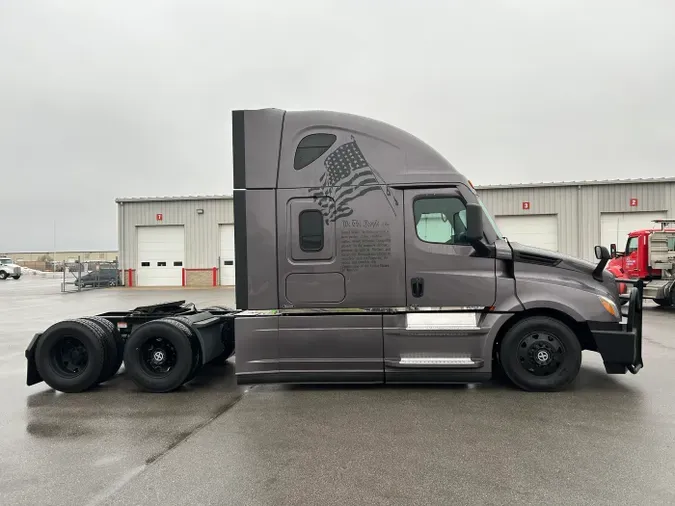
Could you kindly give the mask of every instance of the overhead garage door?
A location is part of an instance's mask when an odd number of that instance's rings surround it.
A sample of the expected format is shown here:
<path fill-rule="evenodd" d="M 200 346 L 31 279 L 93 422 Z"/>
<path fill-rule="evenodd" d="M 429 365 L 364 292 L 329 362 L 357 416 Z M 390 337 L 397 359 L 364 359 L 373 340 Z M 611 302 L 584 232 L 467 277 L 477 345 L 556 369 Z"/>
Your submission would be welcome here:
<path fill-rule="evenodd" d="M 235 274 L 234 261 L 235 257 L 234 246 L 234 225 L 220 225 L 220 285 L 235 285 Z"/>
<path fill-rule="evenodd" d="M 558 226 L 557 215 L 525 215 L 521 216 L 496 216 L 495 220 L 502 234 L 507 237 L 510 241 L 517 242 L 530 246 L 556 251 L 558 250 Z"/>
<path fill-rule="evenodd" d="M 613 243 L 617 245 L 617 250 L 623 251 L 626 244 L 628 233 L 635 230 L 652 228 L 656 225 L 651 220 L 666 218 L 666 212 L 633 212 L 629 213 L 601 213 L 601 245 L 608 247 Z"/>
<path fill-rule="evenodd" d="M 138 259 L 137 282 L 138 286 L 182 286 L 182 269 L 184 265 L 185 245 L 183 226 L 148 226 L 146 227 L 138 227 Z"/>

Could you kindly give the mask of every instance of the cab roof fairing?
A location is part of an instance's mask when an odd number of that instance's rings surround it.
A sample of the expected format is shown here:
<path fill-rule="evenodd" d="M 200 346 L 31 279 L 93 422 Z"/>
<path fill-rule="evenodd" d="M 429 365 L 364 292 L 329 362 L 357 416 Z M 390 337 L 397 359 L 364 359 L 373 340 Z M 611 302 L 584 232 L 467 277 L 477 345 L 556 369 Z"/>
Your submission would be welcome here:
<path fill-rule="evenodd" d="M 234 189 L 300 188 L 318 186 L 322 175 L 326 169 L 326 159 L 339 148 L 352 143 L 355 149 L 365 157 L 367 163 L 386 185 L 441 184 L 461 184 L 469 187 L 468 179 L 435 149 L 417 137 L 399 128 L 379 120 L 347 113 L 317 110 L 307 111 L 286 111 L 278 109 L 262 109 L 233 111 Z M 298 143 L 310 133 L 330 132 L 339 138 L 325 153 L 301 170 L 293 169 L 293 161 Z"/>

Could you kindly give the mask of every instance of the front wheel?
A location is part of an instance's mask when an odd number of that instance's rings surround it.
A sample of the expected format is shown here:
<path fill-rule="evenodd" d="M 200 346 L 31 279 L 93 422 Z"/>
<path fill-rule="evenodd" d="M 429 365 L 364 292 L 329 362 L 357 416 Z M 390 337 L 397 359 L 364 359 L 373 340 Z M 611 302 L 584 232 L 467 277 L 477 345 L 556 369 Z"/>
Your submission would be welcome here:
<path fill-rule="evenodd" d="M 4 280 L 8 277 L 8 273 L 4 272 L 5 271 L 0 271 L 0 280 Z"/>
<path fill-rule="evenodd" d="M 664 299 L 654 299 L 654 302 L 658 304 L 659 306 L 664 307 L 675 307 L 675 286 L 673 287 L 672 287 L 668 297 Z"/>
<path fill-rule="evenodd" d="M 550 317 L 537 316 L 524 319 L 508 330 L 501 343 L 499 354 L 499 360 L 506 376 L 518 387 L 527 391 L 553 391 L 562 390 L 574 381 L 580 369 L 581 363 L 581 347 L 579 341 L 572 330 L 559 320 Z"/>
<path fill-rule="evenodd" d="M 16 280 L 20 279 L 21 275 L 13 275 L 12 278 Z"/>

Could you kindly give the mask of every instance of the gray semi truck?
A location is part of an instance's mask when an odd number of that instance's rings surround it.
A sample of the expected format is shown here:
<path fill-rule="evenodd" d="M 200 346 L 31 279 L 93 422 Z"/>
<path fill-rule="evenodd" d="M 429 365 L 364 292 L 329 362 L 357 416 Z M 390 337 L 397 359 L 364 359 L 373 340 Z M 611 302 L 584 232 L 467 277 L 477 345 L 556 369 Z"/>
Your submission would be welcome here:
<path fill-rule="evenodd" d="M 237 383 L 474 383 L 500 375 L 526 391 L 552 391 L 566 388 L 579 373 L 583 349 L 600 353 L 608 374 L 637 373 L 642 366 L 642 285 L 639 280 L 617 279 L 605 269 L 610 254 L 602 245 L 595 248 L 598 264 L 513 242 L 503 237 L 469 180 L 432 148 L 409 133 L 374 119 L 334 111 L 235 110 L 232 115 L 235 234 L 236 308 L 219 307 L 199 308 L 182 300 L 60 322 L 34 336 L 26 351 L 28 385 L 43 381 L 58 391 L 79 392 L 113 377 L 124 360 L 126 372 L 140 388 L 154 392 L 172 391 L 193 378 L 203 364 L 234 355 Z M 630 283 L 630 300 L 623 315 L 616 281 Z"/>

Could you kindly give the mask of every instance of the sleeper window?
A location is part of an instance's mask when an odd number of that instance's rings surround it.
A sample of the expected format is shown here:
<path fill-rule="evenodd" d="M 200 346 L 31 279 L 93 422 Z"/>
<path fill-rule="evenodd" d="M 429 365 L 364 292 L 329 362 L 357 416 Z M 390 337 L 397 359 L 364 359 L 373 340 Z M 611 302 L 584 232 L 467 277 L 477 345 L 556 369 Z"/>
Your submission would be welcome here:
<path fill-rule="evenodd" d="M 456 197 L 441 197 L 431 196 L 416 199 L 413 204 L 413 210 L 417 235 L 419 239 L 425 242 L 440 244 L 467 244 L 466 235 L 466 207 L 463 201 Z"/>
<path fill-rule="evenodd" d="M 294 169 L 299 170 L 309 165 L 323 155 L 335 142 L 337 138 L 334 134 L 317 133 L 319 134 L 311 134 L 303 138 L 298 145 L 295 153 L 294 162 Z"/>
<path fill-rule="evenodd" d="M 324 229 L 323 216 L 321 212 L 317 210 L 305 210 L 300 213 L 299 218 L 299 234 L 300 248 L 305 252 L 318 252 L 322 250 L 324 245 Z"/>

